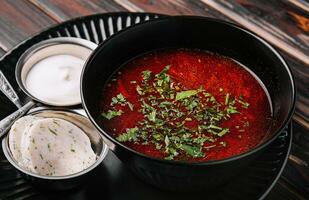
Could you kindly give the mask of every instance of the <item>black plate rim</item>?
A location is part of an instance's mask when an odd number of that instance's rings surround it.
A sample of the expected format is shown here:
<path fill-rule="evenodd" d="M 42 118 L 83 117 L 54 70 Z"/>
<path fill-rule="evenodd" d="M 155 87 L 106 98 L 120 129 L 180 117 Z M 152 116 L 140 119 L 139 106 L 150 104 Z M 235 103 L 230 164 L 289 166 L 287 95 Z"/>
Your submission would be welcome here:
<path fill-rule="evenodd" d="M 287 132 L 290 136 L 290 138 L 286 155 L 285 156 L 284 160 L 280 169 L 277 176 L 275 178 L 266 191 L 260 196 L 259 200 L 262 200 L 266 198 L 267 196 L 271 191 L 280 178 L 284 170 L 286 165 L 287 165 L 288 159 L 289 156 L 292 148 L 293 134 L 293 123 L 291 120 L 288 124 L 288 130 Z"/>

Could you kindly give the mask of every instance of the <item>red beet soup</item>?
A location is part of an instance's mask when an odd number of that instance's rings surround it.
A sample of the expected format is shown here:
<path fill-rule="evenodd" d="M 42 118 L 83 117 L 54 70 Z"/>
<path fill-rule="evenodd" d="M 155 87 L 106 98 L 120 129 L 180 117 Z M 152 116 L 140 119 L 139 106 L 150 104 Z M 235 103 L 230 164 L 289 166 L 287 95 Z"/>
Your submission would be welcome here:
<path fill-rule="evenodd" d="M 269 96 L 261 81 L 245 67 L 230 58 L 206 51 L 194 49 L 172 49 L 152 52 L 133 59 L 118 69 L 103 88 L 100 120 L 106 132 L 120 142 L 133 149 L 149 156 L 167 160 L 198 161 L 219 160 L 246 152 L 258 145 L 267 135 L 271 120 L 271 108 Z"/>

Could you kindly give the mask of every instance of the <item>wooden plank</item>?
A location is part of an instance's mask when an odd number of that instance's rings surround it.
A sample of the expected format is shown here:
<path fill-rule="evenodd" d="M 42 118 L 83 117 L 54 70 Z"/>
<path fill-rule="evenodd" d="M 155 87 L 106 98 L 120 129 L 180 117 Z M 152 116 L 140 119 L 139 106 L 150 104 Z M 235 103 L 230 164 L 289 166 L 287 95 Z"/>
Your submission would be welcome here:
<path fill-rule="evenodd" d="M 302 10 L 304 12 L 308 13 L 309 11 L 309 3 L 303 0 L 287 0 L 286 3 L 291 4 L 289 5 L 293 6 L 298 9 Z M 284 0 L 283 3 L 285 3 Z"/>
<path fill-rule="evenodd" d="M 309 50 L 308 43 L 309 39 L 306 35 L 303 29 L 296 28 L 295 21 L 290 22 L 288 21 L 291 11 L 286 11 L 282 4 L 268 5 L 274 2 L 279 2 L 277 1 L 257 1 L 251 0 L 231 1 L 217 0 L 219 1 L 209 0 L 202 0 L 204 3 L 220 12 L 228 17 L 232 20 L 251 30 L 282 50 L 290 55 L 303 62 L 304 64 L 309 65 L 309 56 L 308 54 Z M 253 5 L 255 10 L 263 11 L 260 15 L 265 17 L 260 18 L 258 12 L 253 12 L 252 9 Z M 280 10 L 279 12 L 274 12 L 269 8 L 271 7 Z M 305 16 L 301 16 L 307 19 L 309 19 Z M 294 20 L 297 20 L 294 16 Z M 260 9 L 263 7 L 264 9 Z"/>
<path fill-rule="evenodd" d="M 31 35 L 55 23 L 56 22 L 46 15 L 29 2 L 25 0 L 11 1 L 13 0 L 0 0 L 0 25 L 1 29 L 0 36 L 0 47 L 5 51 L 7 51 L 14 46 Z"/>
<path fill-rule="evenodd" d="M 283 54 L 283 55 L 287 61 L 287 62 L 292 69 L 293 74 L 295 78 L 297 93 L 296 106 L 295 113 L 293 117 L 293 119 L 303 126 L 305 128 L 309 131 L 309 86 L 308 88 L 309 82 L 309 66 L 302 63 L 298 60 L 284 53 Z"/>
<path fill-rule="evenodd" d="M 134 12 L 151 12 L 169 15 L 200 15 L 210 17 L 218 17 L 222 19 L 226 18 L 221 14 L 215 10 L 206 6 L 206 5 L 199 1 L 177 0 L 167 0 L 163 1 L 163 0 L 158 1 L 136 0 L 116 0 L 114 1 L 129 11 Z"/>
<path fill-rule="evenodd" d="M 30 0 L 30 2 L 37 6 L 40 9 L 48 15 L 52 17 L 55 21 L 60 22 L 73 18 L 92 14 L 108 12 L 122 11 L 126 10 L 113 1 L 111 0 L 106 0 L 102 1 L 98 0 L 94 0 L 90 1 L 86 0 L 76 0 L 72 1 L 54 0 Z"/>

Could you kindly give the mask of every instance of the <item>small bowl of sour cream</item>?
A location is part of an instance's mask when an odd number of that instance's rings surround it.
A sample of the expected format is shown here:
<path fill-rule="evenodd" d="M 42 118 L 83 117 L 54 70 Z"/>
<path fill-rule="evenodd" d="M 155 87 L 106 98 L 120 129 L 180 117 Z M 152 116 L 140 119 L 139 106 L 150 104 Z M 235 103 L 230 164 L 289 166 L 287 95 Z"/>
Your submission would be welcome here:
<path fill-rule="evenodd" d="M 49 105 L 56 106 L 71 106 L 81 104 L 80 87 L 80 77 L 85 62 L 93 51 L 97 46 L 96 44 L 90 41 L 78 38 L 66 37 L 60 37 L 51 39 L 45 40 L 31 47 L 22 55 L 17 63 L 16 72 L 16 79 L 21 89 L 29 96 L 36 101 Z"/>

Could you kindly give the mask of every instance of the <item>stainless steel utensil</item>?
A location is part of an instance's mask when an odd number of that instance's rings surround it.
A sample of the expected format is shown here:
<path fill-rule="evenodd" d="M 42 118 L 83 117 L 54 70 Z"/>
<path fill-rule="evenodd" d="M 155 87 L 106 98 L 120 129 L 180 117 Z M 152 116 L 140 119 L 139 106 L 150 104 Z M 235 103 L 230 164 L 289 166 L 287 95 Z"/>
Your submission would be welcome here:
<path fill-rule="evenodd" d="M 22 107 L 21 102 L 18 96 L 9 82 L 6 78 L 4 74 L 0 70 L 0 88 L 3 93 L 15 104 L 18 109 L 14 112 L 2 120 L 0 122 L 0 138 L 5 135 L 13 123 L 19 118 L 27 113 L 36 103 L 33 101 L 28 102 L 28 103 L 23 106 Z"/>
<path fill-rule="evenodd" d="M 31 101 L 29 102 L 14 112 L 2 120 L 0 122 L 0 138 L 2 138 L 8 131 L 14 122 L 18 119 L 26 114 L 30 109 L 36 105 L 37 104 L 33 101 Z"/>
<path fill-rule="evenodd" d="M 0 90 L 8 97 L 11 102 L 15 104 L 17 108 L 21 108 L 22 106 L 21 102 L 19 98 L 11 85 L 4 75 L 2 71 L 0 71 Z"/>

